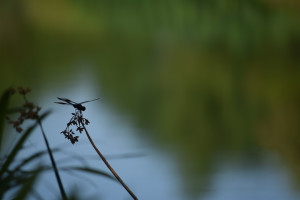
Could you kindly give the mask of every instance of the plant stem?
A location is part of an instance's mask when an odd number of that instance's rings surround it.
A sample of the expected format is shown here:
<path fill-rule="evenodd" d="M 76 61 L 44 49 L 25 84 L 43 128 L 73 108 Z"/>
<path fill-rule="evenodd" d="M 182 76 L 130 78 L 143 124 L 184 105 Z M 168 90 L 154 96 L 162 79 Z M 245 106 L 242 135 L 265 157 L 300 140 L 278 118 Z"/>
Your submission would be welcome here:
<path fill-rule="evenodd" d="M 138 200 L 138 199 L 135 195 L 123 181 L 115 171 L 110 165 L 107 161 L 106 159 L 95 145 L 88 132 L 81 120 L 80 121 L 81 125 L 82 123 L 82 127 L 83 127 L 90 142 L 102 160 L 108 168 L 117 179 L 127 191 L 132 197 L 133 199 Z"/>
<path fill-rule="evenodd" d="M 46 145 L 48 152 L 55 174 L 60 190 L 61 194 L 63 200 L 67 200 L 68 199 L 64 189 L 63 186 L 56 164 L 51 150 L 47 139 L 40 120 L 41 119 L 37 119 L 42 132 L 43 137 L 46 144 Z"/>

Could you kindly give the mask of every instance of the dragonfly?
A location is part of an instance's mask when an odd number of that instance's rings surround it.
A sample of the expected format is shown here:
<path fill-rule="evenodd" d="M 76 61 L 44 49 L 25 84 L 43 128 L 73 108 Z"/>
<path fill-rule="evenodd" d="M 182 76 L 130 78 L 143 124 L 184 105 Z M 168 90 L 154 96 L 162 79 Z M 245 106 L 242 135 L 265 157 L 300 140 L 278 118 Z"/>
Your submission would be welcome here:
<path fill-rule="evenodd" d="M 86 107 L 81 105 L 85 103 L 86 103 L 100 99 L 100 98 L 95 99 L 81 102 L 79 103 L 77 103 L 71 100 L 70 99 L 57 97 L 57 99 L 61 100 L 63 102 L 54 102 L 54 103 L 66 105 L 72 105 L 73 107 L 81 112 L 81 111 L 85 111 L 86 109 Z"/>

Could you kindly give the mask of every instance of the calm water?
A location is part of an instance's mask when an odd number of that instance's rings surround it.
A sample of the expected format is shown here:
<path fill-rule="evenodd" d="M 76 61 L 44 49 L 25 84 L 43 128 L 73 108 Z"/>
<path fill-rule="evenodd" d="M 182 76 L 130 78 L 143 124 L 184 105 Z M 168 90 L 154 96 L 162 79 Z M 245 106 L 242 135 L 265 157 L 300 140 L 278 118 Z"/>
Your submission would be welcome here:
<path fill-rule="evenodd" d="M 300 195 L 293 190 L 290 175 L 277 156 L 269 152 L 264 153 L 262 162 L 248 164 L 244 162 L 235 161 L 226 156 L 216 160 L 215 167 L 212 173 L 198 176 L 206 181 L 197 196 L 189 196 L 187 187 L 182 179 L 181 172 L 178 166 L 178 160 L 175 153 L 158 147 L 151 135 L 139 134 L 142 130 L 137 129 L 127 116 L 122 115 L 111 105 L 103 99 L 87 104 L 87 109 L 84 114 L 91 122 L 88 129 L 96 144 L 122 178 L 140 199 L 147 200 L 157 199 L 162 200 L 170 199 L 175 200 L 187 199 L 222 200 L 251 200 L 255 199 L 262 200 L 293 200 L 300 199 Z M 87 79 L 83 73 L 76 82 L 72 82 L 58 89 L 50 89 L 41 95 L 39 101 L 43 108 L 51 108 L 54 112 L 43 122 L 51 147 L 59 147 L 63 151 L 55 153 L 55 158 L 60 167 L 69 166 L 89 166 L 109 172 L 92 148 L 84 134 L 79 136 L 79 143 L 72 145 L 60 133 L 65 127 L 73 111 L 72 107 L 53 104 L 57 96 L 70 98 L 76 102 L 103 96 L 96 92 L 100 88 L 95 88 L 92 79 Z M 76 190 L 78 195 L 84 199 L 131 199 L 125 190 L 117 183 L 106 178 L 79 172 L 61 172 L 63 183 L 68 191 Z M 49 171 L 41 177 L 36 190 L 43 199 L 55 199 L 59 198 L 59 192 L 53 172 Z M 38 128 L 28 142 L 28 150 L 22 156 L 45 148 L 42 138 Z M 50 164 L 47 154 L 42 161 Z"/>

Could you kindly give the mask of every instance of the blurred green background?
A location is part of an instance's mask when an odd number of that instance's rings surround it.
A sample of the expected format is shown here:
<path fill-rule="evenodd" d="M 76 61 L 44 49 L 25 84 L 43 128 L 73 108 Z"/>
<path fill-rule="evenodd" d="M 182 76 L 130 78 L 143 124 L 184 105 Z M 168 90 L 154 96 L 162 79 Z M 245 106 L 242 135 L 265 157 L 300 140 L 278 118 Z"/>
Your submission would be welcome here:
<path fill-rule="evenodd" d="M 0 5 L 0 87 L 1 91 L 10 86 L 30 86 L 35 92 L 58 87 L 74 78 L 74 74 L 88 71 L 92 73 L 101 89 L 102 93 L 119 111 L 131 116 L 136 126 L 146 131 L 160 149 L 172 149 L 177 152 L 182 175 L 190 194 L 197 193 L 206 181 L 199 175 L 211 172 L 214 168 L 215 160 L 222 156 L 253 162 L 258 162 L 261 158 L 261 152 L 266 149 L 280 155 L 284 163 L 288 163 L 296 183 L 300 182 L 300 75 L 300 5 L 299 1 L 245 0 L 112 0 L 50 0 L 41 1 L 35 0 L 1 0 Z"/>

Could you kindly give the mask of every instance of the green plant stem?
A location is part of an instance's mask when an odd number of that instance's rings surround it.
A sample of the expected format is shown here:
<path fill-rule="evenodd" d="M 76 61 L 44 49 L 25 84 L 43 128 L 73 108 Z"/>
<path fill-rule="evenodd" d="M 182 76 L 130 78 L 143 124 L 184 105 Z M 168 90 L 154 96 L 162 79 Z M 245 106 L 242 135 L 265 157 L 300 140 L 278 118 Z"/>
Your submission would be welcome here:
<path fill-rule="evenodd" d="M 81 125 L 82 123 L 82 127 L 83 127 L 90 142 L 102 160 L 108 168 L 117 179 L 127 191 L 132 197 L 133 199 L 138 200 L 138 199 L 135 195 L 123 181 L 115 171 L 110 165 L 107 161 L 106 159 L 95 145 L 88 132 L 81 120 L 80 121 Z"/>
<path fill-rule="evenodd" d="M 51 150 L 47 139 L 41 123 L 40 119 L 37 119 L 40 127 L 41 129 L 41 130 L 44 140 L 45 141 L 49 156 L 50 156 L 50 158 L 53 168 L 60 190 L 61 194 L 63 200 L 67 200 L 68 199 L 64 189 L 63 186 L 62 182 L 60 178 L 59 172 L 56 165 L 53 155 Z"/>

